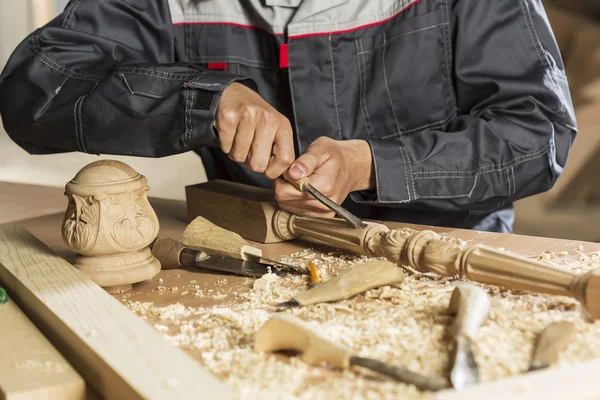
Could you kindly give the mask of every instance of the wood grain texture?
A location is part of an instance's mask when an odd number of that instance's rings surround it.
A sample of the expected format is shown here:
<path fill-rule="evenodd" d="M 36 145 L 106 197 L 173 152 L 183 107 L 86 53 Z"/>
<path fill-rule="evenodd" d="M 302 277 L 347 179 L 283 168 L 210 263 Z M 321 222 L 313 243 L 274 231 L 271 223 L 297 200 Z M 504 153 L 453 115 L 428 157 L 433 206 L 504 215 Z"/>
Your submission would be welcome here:
<path fill-rule="evenodd" d="M 220 227 L 237 233 L 245 239 L 263 243 L 274 243 L 284 241 L 273 230 L 272 223 L 273 215 L 278 208 L 271 190 L 265 189 L 219 180 L 215 180 L 205 183 L 186 187 L 186 196 L 188 220 L 191 221 L 198 216 L 202 216 Z"/>
<path fill-rule="evenodd" d="M 67 262 L 55 254 L 32 235 L 19 225 L 2 225 L 0 229 L 0 278 L 56 346 L 93 388 L 108 399 L 177 399 L 200 398 L 211 392 L 211 398 L 224 398 L 231 395 L 229 390 L 217 381 L 181 350 L 170 345 L 161 335 Z"/>
<path fill-rule="evenodd" d="M 82 400 L 86 398 L 86 389 L 84 380 L 58 351 L 44 336 L 9 297 L 8 302 L 0 307 L 0 400 L 31 400 L 36 399 L 59 400 Z"/>
<path fill-rule="evenodd" d="M 249 260 L 248 254 L 253 255 L 258 257 L 262 257 L 262 250 L 252 246 L 237 233 L 224 229 L 214 224 L 205 218 L 198 216 L 191 222 L 185 230 L 183 235 L 182 242 L 185 246 L 197 248 L 210 255 L 226 256 L 244 260 Z"/>

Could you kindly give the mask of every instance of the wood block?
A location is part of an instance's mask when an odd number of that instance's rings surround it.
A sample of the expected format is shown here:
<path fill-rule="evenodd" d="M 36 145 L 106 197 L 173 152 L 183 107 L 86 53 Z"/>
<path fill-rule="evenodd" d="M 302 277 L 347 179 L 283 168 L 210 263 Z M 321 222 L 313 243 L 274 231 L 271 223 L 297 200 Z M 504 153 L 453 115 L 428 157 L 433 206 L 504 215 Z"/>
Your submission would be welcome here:
<path fill-rule="evenodd" d="M 271 190 L 220 180 L 214 180 L 209 182 L 186 187 L 186 198 L 189 223 L 198 216 L 202 216 L 220 227 L 237 233 L 245 239 L 263 243 L 274 243 L 284 241 L 274 230 L 272 224 L 273 217 L 278 208 Z"/>
<path fill-rule="evenodd" d="M 108 399 L 177 399 L 204 398 L 210 393 L 210 399 L 230 398 L 231 391 L 208 373 L 188 355 L 168 342 L 148 324 L 131 312 L 108 293 L 63 259 L 54 253 L 34 236 L 18 225 L 1 225 L 0 230 L 0 279 L 51 341 L 101 396 Z"/>
<path fill-rule="evenodd" d="M 71 400 L 86 399 L 85 381 L 59 352 L 53 346 L 9 297 L 8 302 L 0 307 L 0 399 L 7 400 L 43 399 Z"/>

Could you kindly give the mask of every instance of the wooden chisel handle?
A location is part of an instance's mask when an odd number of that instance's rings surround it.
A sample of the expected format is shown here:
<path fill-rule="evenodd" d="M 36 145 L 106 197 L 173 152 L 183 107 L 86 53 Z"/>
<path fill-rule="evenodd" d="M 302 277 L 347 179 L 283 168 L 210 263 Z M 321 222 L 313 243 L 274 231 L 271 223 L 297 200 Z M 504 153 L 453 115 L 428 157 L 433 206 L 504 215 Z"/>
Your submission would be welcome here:
<path fill-rule="evenodd" d="M 298 190 L 303 192 L 307 190 L 307 186 L 311 184 L 307 176 L 298 180 L 295 180 L 291 178 L 287 170 L 282 174 L 282 176 L 287 182 L 291 184 Z"/>
<path fill-rule="evenodd" d="M 162 269 L 174 269 L 183 266 L 193 266 L 195 261 L 208 257 L 208 255 L 201 251 L 187 248 L 181 243 L 168 238 L 159 237 L 149 246 L 154 257 L 160 261 Z"/>
<path fill-rule="evenodd" d="M 254 342 L 254 347 L 255 351 L 264 352 L 272 352 L 284 350 L 294 350 L 300 352 L 300 359 L 310 365 L 317 365 L 324 362 L 328 363 L 342 369 L 348 369 L 350 366 L 350 358 L 353 354 L 349 349 L 331 342 L 311 329 L 305 322 L 290 314 L 281 314 L 268 320 L 259 330 L 256 335 Z"/>
<path fill-rule="evenodd" d="M 254 342 L 254 351 L 271 352 L 285 350 L 294 350 L 299 352 L 301 360 L 310 365 L 318 365 L 322 363 L 326 363 L 342 369 L 349 369 L 351 365 L 361 366 L 403 382 L 413 384 L 423 390 L 439 390 L 448 386 L 446 380 L 440 377 L 428 377 L 401 367 L 395 366 L 371 359 L 354 356 L 350 349 L 332 342 L 315 331 L 305 322 L 290 314 L 280 314 L 268 320 L 257 332 Z"/>
<path fill-rule="evenodd" d="M 475 337 L 478 329 L 485 321 L 488 317 L 491 305 L 490 299 L 487 293 L 484 289 L 468 283 L 458 284 L 452 294 L 448 311 L 456 315 L 451 331 L 452 334 L 455 338 L 461 335 L 465 335 L 472 341 Z"/>

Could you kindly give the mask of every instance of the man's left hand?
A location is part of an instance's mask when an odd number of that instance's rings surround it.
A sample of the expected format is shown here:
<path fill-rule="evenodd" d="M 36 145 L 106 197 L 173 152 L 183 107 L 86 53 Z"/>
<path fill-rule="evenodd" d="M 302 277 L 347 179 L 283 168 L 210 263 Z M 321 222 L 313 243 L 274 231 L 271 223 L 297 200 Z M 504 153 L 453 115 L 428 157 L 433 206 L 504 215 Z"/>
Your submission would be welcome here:
<path fill-rule="evenodd" d="M 369 144 L 363 140 L 350 140 L 340 141 L 325 137 L 320 137 L 311 144 L 305 153 L 300 156 L 292 165 L 288 171 L 291 178 L 297 180 L 307 176 L 315 188 L 338 204 L 342 203 L 350 192 L 371 189 L 375 187 L 372 154 Z M 298 215 L 306 215 L 322 217 L 331 217 L 335 214 L 308 193 L 299 191 L 280 177 L 274 181 L 275 197 L 278 204 L 282 209 Z"/>

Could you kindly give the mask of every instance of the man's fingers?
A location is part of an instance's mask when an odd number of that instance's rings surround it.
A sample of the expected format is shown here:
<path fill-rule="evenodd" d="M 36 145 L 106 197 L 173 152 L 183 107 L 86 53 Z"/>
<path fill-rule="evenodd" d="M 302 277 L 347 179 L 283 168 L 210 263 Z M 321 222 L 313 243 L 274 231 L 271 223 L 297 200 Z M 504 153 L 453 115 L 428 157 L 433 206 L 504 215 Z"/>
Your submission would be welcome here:
<path fill-rule="evenodd" d="M 289 174 L 291 178 L 297 180 L 310 175 L 320 166 L 328 160 L 330 156 L 326 146 L 321 146 L 315 143 L 308 148 L 306 152 L 299 157 L 292 165 L 289 169 Z"/>
<path fill-rule="evenodd" d="M 231 149 L 228 155 L 231 160 L 242 163 L 246 162 L 254 136 L 255 124 L 253 117 L 247 114 L 240 122 L 237 128 Z"/>
<path fill-rule="evenodd" d="M 268 166 L 264 173 L 269 179 L 275 179 L 290 167 L 295 158 L 293 138 L 292 128 L 287 119 L 282 122 L 274 137 L 272 150 L 271 148 L 273 157 L 270 158 Z"/>
<path fill-rule="evenodd" d="M 246 162 L 249 167 L 254 171 L 260 173 L 264 173 L 269 165 L 274 138 L 277 130 L 277 126 L 276 123 L 270 122 L 268 116 L 264 114 L 257 126 L 251 146 L 248 158 Z"/>

